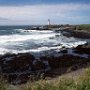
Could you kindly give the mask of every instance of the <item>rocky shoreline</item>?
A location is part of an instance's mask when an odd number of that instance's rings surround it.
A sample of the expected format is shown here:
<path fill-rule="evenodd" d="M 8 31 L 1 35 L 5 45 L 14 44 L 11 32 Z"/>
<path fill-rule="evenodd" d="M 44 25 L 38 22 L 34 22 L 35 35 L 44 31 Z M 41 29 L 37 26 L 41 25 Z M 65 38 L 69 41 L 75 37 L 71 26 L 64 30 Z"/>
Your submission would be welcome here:
<path fill-rule="evenodd" d="M 72 37 L 72 36 L 77 38 L 90 39 L 90 32 L 85 30 L 76 30 L 70 29 L 72 30 L 68 29 L 63 29 L 65 30 L 62 30 L 63 35 L 68 37 Z M 65 32 L 66 32 L 66 33 L 65 34 Z"/>
<path fill-rule="evenodd" d="M 47 77 L 53 77 L 58 75 L 58 74 L 60 75 L 64 73 L 66 73 L 70 71 L 73 71 L 86 66 L 90 65 L 90 45 L 88 44 L 84 44 L 86 45 L 80 45 L 75 48 L 72 48 L 73 53 L 77 54 L 75 55 L 69 54 L 66 52 L 70 51 L 68 49 L 60 51 L 59 54 L 61 54 L 61 53 L 63 54 L 57 57 L 53 56 L 54 55 L 50 56 L 42 56 L 38 59 L 35 58 L 32 54 L 28 53 L 11 54 L 7 54 L 3 55 L 0 56 L 0 74 L 4 76 L 8 81 L 9 82 L 13 84 L 18 84 L 27 82 L 29 80 L 36 80 L 41 78 L 44 79 Z M 87 55 L 87 57 L 82 57 L 80 56 L 85 56 L 83 55 Z M 56 71 L 56 69 L 59 69 L 59 71 Z"/>

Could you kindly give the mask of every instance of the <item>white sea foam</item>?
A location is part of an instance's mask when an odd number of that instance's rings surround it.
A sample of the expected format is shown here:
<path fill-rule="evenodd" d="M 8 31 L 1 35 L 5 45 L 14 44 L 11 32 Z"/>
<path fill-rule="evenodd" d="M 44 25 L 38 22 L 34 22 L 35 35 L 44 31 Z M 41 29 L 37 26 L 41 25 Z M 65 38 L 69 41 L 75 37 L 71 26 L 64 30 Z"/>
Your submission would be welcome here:
<path fill-rule="evenodd" d="M 37 40 L 51 37 L 55 36 L 54 32 L 53 34 L 47 34 L 41 35 L 43 34 L 31 35 L 10 35 L 6 36 L 8 35 L 0 36 L 0 43 L 12 42 L 19 41 L 23 41 L 33 39 L 33 40 Z"/>
<path fill-rule="evenodd" d="M 75 47 L 79 45 L 84 44 L 87 42 L 85 41 L 81 41 L 74 38 L 73 37 L 69 38 L 68 38 L 64 36 L 59 32 L 60 33 L 55 33 L 54 31 L 46 30 L 47 31 L 43 30 L 42 31 L 34 30 L 30 30 L 30 33 L 28 33 L 22 34 L 23 29 L 15 29 L 19 31 L 22 32 L 20 33 L 9 35 L 4 35 L 0 36 L 0 54 L 11 53 L 19 53 L 34 52 L 39 52 L 51 50 L 57 50 L 57 51 L 61 49 L 63 47 L 68 48 Z"/>
<path fill-rule="evenodd" d="M 82 45 L 88 42 L 84 41 L 78 41 L 76 42 L 66 43 L 62 43 L 62 46 L 65 46 L 67 48 L 77 47 L 78 45 Z"/>
<path fill-rule="evenodd" d="M 0 48 L 0 54 L 11 53 L 16 53 L 14 54 L 20 53 L 33 52 L 38 52 L 45 51 L 58 49 L 63 48 L 60 46 L 56 46 L 58 47 L 42 47 L 35 49 L 23 50 L 13 50 L 2 48 Z"/>
<path fill-rule="evenodd" d="M 45 33 L 43 34 L 48 33 L 52 33 L 54 31 L 48 30 L 23 30 L 23 32 L 32 32 L 36 33 L 34 32 L 41 33 Z"/>
<path fill-rule="evenodd" d="M 0 48 L 0 54 L 11 53 L 16 53 L 14 54 L 20 53 L 33 52 L 39 52 L 44 51 L 55 50 L 59 50 L 64 46 L 66 48 L 77 47 L 75 46 L 81 45 L 87 43 L 84 41 L 78 41 L 80 42 L 68 43 L 70 44 L 64 43 L 62 44 L 64 45 L 50 47 L 45 47 L 45 46 L 34 49 L 22 50 L 14 50 L 10 49 Z"/>
<path fill-rule="evenodd" d="M 25 32 L 23 33 L 27 32 L 30 33 L 28 32 L 33 33 L 45 33 L 43 34 L 48 33 L 52 33 L 54 31 L 48 30 L 31 30 L 27 29 L 29 30 L 21 29 L 16 29 L 14 30 L 21 32 Z"/>

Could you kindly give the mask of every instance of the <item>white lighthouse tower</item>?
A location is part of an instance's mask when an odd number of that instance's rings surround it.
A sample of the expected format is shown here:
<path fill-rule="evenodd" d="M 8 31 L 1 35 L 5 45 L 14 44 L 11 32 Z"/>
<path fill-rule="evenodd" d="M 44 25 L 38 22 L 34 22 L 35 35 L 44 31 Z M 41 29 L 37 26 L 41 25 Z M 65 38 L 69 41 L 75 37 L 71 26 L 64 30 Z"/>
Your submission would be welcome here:
<path fill-rule="evenodd" d="M 50 19 L 48 19 L 48 23 L 49 27 L 51 24 L 50 23 Z"/>

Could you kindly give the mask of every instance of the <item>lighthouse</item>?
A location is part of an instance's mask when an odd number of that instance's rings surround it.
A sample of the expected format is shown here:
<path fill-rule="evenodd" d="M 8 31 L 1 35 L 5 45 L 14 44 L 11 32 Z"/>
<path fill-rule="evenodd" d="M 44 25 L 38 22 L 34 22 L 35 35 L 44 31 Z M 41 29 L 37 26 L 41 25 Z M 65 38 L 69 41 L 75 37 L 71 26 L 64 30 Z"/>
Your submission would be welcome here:
<path fill-rule="evenodd" d="M 48 24 L 50 27 L 50 19 L 48 19 Z"/>

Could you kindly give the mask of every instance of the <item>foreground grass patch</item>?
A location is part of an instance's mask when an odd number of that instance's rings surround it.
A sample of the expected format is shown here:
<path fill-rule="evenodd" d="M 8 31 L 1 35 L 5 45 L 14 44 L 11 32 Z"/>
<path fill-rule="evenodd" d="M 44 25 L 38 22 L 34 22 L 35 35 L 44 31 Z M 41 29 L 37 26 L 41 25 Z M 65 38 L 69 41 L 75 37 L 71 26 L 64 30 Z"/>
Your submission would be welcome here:
<path fill-rule="evenodd" d="M 43 80 L 32 82 L 28 82 L 27 84 L 19 86 L 16 86 L 13 88 L 14 87 L 10 88 L 10 85 L 8 85 L 3 81 L 0 82 L 0 90 L 90 90 L 90 68 L 89 68 L 85 70 L 85 74 L 84 74 L 81 76 L 77 76 L 76 79 L 72 78 L 73 77 L 69 78 L 65 77 L 66 78 L 60 78 L 53 80 Z"/>
<path fill-rule="evenodd" d="M 48 81 L 43 80 L 33 83 L 29 83 L 25 86 L 23 90 L 90 90 L 90 68 L 86 70 L 84 75 L 77 77 L 77 79 L 67 78 L 60 78 L 56 81 L 55 82 L 51 81 L 50 82 Z"/>

